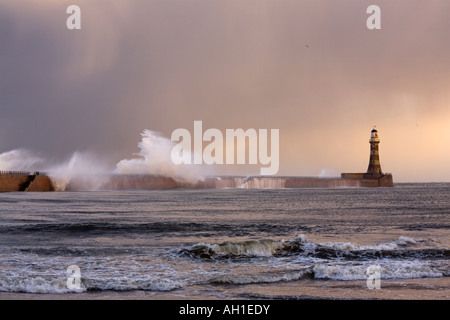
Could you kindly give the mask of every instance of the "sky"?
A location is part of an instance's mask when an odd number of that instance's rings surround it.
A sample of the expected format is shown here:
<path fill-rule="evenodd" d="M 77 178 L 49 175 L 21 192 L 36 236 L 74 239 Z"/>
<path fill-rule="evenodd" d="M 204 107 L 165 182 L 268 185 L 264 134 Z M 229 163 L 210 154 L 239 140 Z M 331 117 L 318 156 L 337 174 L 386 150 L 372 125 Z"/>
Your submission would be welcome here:
<path fill-rule="evenodd" d="M 394 175 L 394 182 L 450 182 L 450 21 L 450 0 L 170 0 L 0 0 L 0 154 L 16 149 L 27 149 L 46 159 L 65 159 L 75 152 L 87 152 L 96 155 L 111 166 L 138 153 L 142 131 L 152 130 L 170 139 L 171 133 L 180 127 L 193 131 L 194 121 L 203 121 L 203 128 L 232 129 L 279 129 L 279 175 L 314 176 L 321 173 L 366 172 L 368 164 L 370 132 L 375 125 L 379 133 L 381 168 Z M 258 174 L 261 165 L 222 165 L 214 170 L 225 174 Z M 73 3 L 81 8 L 81 30 L 68 30 L 66 8 Z M 369 30 L 366 25 L 368 6 L 374 4 L 381 8 L 381 30 Z"/>

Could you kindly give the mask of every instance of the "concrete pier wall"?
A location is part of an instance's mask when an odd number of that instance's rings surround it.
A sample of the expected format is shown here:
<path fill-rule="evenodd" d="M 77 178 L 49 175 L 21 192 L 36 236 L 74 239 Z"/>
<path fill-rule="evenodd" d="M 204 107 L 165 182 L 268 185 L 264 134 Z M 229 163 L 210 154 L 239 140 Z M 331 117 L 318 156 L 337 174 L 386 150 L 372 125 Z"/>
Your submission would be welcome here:
<path fill-rule="evenodd" d="M 290 176 L 281 177 L 275 176 L 252 176 L 246 177 L 240 176 L 206 177 L 201 181 L 195 183 L 179 182 L 172 178 L 168 177 L 152 175 L 115 175 L 107 176 L 77 177 L 68 183 L 64 191 L 103 190 L 122 190 L 129 189 L 158 190 L 180 188 L 213 189 L 230 188 L 255 189 L 311 188 L 367 187 L 393 187 L 393 180 L 392 175 L 384 175 L 378 178 L 360 178 L 358 174 L 352 174 L 339 178 L 298 177 Z M 42 174 L 14 173 L 8 174 L 0 173 L 0 192 L 29 191 L 41 192 L 44 191 L 55 191 L 55 188 L 50 177 Z M 93 183 L 88 183 L 92 180 L 101 181 L 95 188 L 92 188 Z"/>
<path fill-rule="evenodd" d="M 37 192 L 54 191 L 54 188 L 50 178 L 48 176 L 42 175 L 36 175 L 29 185 L 25 190 L 25 191 L 30 192 Z"/>
<path fill-rule="evenodd" d="M 169 177 L 148 175 L 115 175 L 110 178 L 103 188 L 108 190 L 109 189 L 115 190 L 120 189 L 168 189 L 177 188 L 178 186 L 177 182 L 173 179 Z"/>
<path fill-rule="evenodd" d="M 54 191 L 54 189 L 51 180 L 48 176 L 35 173 L 21 172 L 0 172 L 0 192 L 8 192 L 31 191 L 29 192 L 36 191 L 44 192 L 47 191 Z"/>
<path fill-rule="evenodd" d="M 16 175 L 4 174 L 0 174 L 0 192 L 8 192 L 21 191 L 21 185 L 22 185 L 27 181 L 28 177 L 28 175 Z"/>
<path fill-rule="evenodd" d="M 235 188 L 258 189 L 271 189 L 294 188 L 328 188 L 351 187 L 393 187 L 393 182 L 392 175 L 388 175 L 373 179 L 366 179 L 362 177 L 365 174 L 361 174 L 354 178 L 333 178 L 304 177 L 286 176 L 284 177 L 268 176 L 236 177 L 213 177 L 205 178 L 205 180 L 186 187 L 205 188 Z"/>

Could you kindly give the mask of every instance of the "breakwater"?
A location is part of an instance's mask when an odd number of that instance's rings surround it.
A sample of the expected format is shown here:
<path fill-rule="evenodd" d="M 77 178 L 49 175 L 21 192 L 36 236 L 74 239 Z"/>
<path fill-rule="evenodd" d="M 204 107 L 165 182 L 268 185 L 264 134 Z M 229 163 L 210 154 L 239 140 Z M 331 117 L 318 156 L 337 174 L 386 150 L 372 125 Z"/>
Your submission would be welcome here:
<path fill-rule="evenodd" d="M 48 191 L 54 191 L 53 183 L 48 175 L 37 172 L 10 171 L 9 171 L 0 171 L 0 192 L 8 192 L 23 191 L 28 192 L 37 191 L 41 192 Z"/>
<path fill-rule="evenodd" d="M 208 177 L 203 180 L 191 185 L 191 187 L 200 188 L 233 188 L 256 189 L 271 189 L 294 188 L 327 188 L 350 187 L 393 187 L 393 180 L 392 175 L 388 174 L 374 178 L 358 178 L 330 177 L 310 177 L 288 176 L 259 176 L 237 177 Z"/>
<path fill-rule="evenodd" d="M 36 172 L 8 172 L 0 171 L 0 192 L 17 192 L 21 191 L 28 192 L 34 191 L 38 192 L 53 191 L 78 191 L 91 190 L 92 183 L 85 182 L 99 181 L 95 185 L 95 190 L 116 190 L 137 189 L 150 190 L 184 188 L 207 189 L 235 188 L 250 189 L 271 189 L 294 188 L 328 188 L 351 187 L 393 187 L 393 178 L 391 174 L 386 174 L 375 177 L 368 177 L 362 174 L 344 174 L 340 177 L 330 177 L 326 178 L 318 177 L 272 176 L 221 176 L 205 177 L 201 180 L 193 183 L 187 182 L 181 182 L 169 177 L 154 175 L 96 175 L 71 178 L 63 190 L 56 188 L 57 183 L 47 174 Z"/>

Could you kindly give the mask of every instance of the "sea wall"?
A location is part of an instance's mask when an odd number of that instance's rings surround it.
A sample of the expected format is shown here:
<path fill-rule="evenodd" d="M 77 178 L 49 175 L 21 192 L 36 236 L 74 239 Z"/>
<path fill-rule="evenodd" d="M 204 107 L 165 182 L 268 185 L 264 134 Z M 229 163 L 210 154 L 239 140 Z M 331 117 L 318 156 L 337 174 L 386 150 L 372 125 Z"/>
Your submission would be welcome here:
<path fill-rule="evenodd" d="M 347 183 L 352 183 L 352 181 L 357 181 L 358 186 L 363 187 L 393 187 L 393 178 L 392 174 L 375 175 L 376 176 L 365 173 L 341 173 L 341 180 L 347 180 Z"/>
<path fill-rule="evenodd" d="M 121 189 L 170 189 L 179 187 L 178 183 L 172 178 L 168 177 L 153 175 L 115 175 L 110 177 L 109 181 L 103 186 L 103 189 L 112 189 L 114 190 Z"/>
<path fill-rule="evenodd" d="M 205 188 L 233 188 L 256 189 L 271 189 L 294 188 L 328 188 L 351 187 L 393 187 L 393 182 L 392 175 L 386 175 L 379 178 L 373 178 L 369 179 L 363 178 L 364 173 L 351 175 L 351 178 L 327 177 L 322 178 L 318 177 L 272 176 L 229 177 L 209 177 L 193 185 L 188 185 L 184 187 Z"/>
<path fill-rule="evenodd" d="M 380 187 L 393 187 L 394 185 L 393 179 L 393 175 L 391 174 L 384 174 L 379 180 Z"/>
<path fill-rule="evenodd" d="M 393 187 L 393 178 L 390 174 L 375 178 L 360 178 L 359 174 L 354 174 L 344 175 L 340 178 L 336 177 L 324 178 L 314 177 L 276 176 L 249 176 L 247 177 L 239 176 L 206 177 L 202 180 L 194 183 L 177 181 L 173 178 L 154 175 L 111 175 L 80 177 L 73 177 L 62 191 L 105 190 L 120 190 L 131 189 L 158 190 L 180 188 L 213 189 L 231 188 L 252 189 L 272 189 L 295 188 L 328 188 L 351 187 Z M 29 191 L 50 191 L 61 190 L 53 185 L 52 181 L 48 175 L 32 173 L 0 173 L 0 192 Z"/>
<path fill-rule="evenodd" d="M 293 177 L 291 178 L 287 178 L 286 183 L 286 188 L 327 188 L 348 187 L 360 187 L 359 180 L 353 179 L 331 178 L 304 177 Z"/>
<path fill-rule="evenodd" d="M 19 172 L 0 172 L 0 192 L 8 192 L 31 191 L 54 191 L 53 185 L 49 177 L 45 175 L 40 175 L 39 173 Z"/>
<path fill-rule="evenodd" d="M 29 185 L 25 190 L 25 191 L 30 192 L 37 192 L 54 191 L 54 188 L 51 180 L 48 176 L 44 175 L 35 175 L 33 180 L 31 181 Z"/>
<path fill-rule="evenodd" d="M 341 178 L 346 179 L 363 179 L 365 174 L 366 173 L 341 173 Z"/>
<path fill-rule="evenodd" d="M 0 192 L 4 192 L 23 191 L 21 187 L 27 180 L 29 175 L 24 173 L 11 174 L 3 173 L 4 174 L 0 174 Z"/>

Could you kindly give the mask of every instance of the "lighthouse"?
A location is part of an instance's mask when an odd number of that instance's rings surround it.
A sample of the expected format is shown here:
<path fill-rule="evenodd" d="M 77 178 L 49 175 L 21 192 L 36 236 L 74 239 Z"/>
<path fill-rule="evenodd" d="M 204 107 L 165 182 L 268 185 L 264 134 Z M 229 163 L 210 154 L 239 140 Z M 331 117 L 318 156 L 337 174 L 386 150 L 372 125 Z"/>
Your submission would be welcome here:
<path fill-rule="evenodd" d="M 371 136 L 369 140 L 370 146 L 370 156 L 368 169 L 366 173 L 366 177 L 378 177 L 382 175 L 383 175 L 383 173 L 381 169 L 379 155 L 379 146 L 380 140 L 378 136 L 378 131 L 374 128 L 371 132 Z"/>
<path fill-rule="evenodd" d="M 351 185 L 355 184 L 360 187 L 394 187 L 392 174 L 388 173 L 386 174 L 382 172 L 380 164 L 379 155 L 379 146 L 380 140 L 378 136 L 378 132 L 374 127 L 371 132 L 371 136 L 369 140 L 370 146 L 370 154 L 369 165 L 366 173 L 341 173 L 341 177 L 343 185 Z"/>

